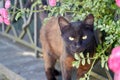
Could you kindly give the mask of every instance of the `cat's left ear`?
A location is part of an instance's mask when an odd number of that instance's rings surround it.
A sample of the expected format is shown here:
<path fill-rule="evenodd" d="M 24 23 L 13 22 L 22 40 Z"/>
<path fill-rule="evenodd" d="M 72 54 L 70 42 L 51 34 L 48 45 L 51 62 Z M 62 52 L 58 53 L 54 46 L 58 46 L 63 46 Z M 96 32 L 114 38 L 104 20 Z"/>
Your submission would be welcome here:
<path fill-rule="evenodd" d="M 84 23 L 90 26 L 93 26 L 94 24 L 94 18 L 93 14 L 90 14 L 85 18 Z"/>
<path fill-rule="evenodd" d="M 60 16 L 59 18 L 58 16 L 58 23 L 61 29 L 69 25 L 69 21 L 64 18 L 65 17 Z"/>
<path fill-rule="evenodd" d="M 68 25 L 70 25 L 68 20 L 63 17 L 59 16 L 61 17 L 58 17 L 58 22 L 60 29 L 62 33 L 66 32 L 66 30 L 67 30 L 71 27 Z"/>

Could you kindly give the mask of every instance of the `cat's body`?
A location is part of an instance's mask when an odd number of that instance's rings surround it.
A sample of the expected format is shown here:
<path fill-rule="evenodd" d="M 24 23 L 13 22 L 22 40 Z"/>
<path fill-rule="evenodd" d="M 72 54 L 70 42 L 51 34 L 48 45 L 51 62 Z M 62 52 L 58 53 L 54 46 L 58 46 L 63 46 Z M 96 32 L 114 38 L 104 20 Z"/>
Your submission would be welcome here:
<path fill-rule="evenodd" d="M 78 22 L 73 22 L 69 23 L 66 19 L 62 17 L 56 18 L 54 17 L 49 20 L 46 25 L 41 28 L 40 35 L 40 40 L 42 45 L 43 55 L 45 63 L 45 69 L 46 75 L 48 80 L 56 80 L 55 75 L 55 69 L 54 67 L 57 59 L 61 60 L 60 61 L 60 65 L 62 74 L 62 80 L 71 80 L 72 67 L 72 63 L 75 59 L 74 58 L 74 53 L 84 52 L 82 53 L 86 54 L 88 51 L 90 54 L 90 56 L 93 56 L 95 51 L 96 44 L 94 35 L 93 26 L 94 18 L 92 14 L 88 15 L 84 21 Z M 77 74 L 77 78 L 79 78 L 84 75 L 85 72 L 89 70 L 90 66 L 89 64 L 85 64 L 85 66 L 80 66 L 78 69 Z"/>

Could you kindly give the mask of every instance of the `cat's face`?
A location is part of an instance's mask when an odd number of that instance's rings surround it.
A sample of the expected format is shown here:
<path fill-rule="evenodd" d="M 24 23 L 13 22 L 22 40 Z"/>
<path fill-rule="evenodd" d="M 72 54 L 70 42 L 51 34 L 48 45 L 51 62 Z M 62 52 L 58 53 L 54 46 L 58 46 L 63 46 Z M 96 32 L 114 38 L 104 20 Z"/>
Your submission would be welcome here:
<path fill-rule="evenodd" d="M 96 43 L 95 42 L 94 32 L 93 29 L 93 25 L 94 19 L 93 21 L 94 17 L 92 15 L 88 15 L 84 21 L 74 22 L 70 23 L 66 20 L 63 20 L 63 22 L 61 21 L 62 22 L 58 24 L 60 24 L 61 34 L 65 42 L 65 47 L 66 45 L 67 52 L 72 54 L 75 53 L 84 52 L 84 51 L 88 52 L 92 51 L 92 47 L 93 49 Z"/>

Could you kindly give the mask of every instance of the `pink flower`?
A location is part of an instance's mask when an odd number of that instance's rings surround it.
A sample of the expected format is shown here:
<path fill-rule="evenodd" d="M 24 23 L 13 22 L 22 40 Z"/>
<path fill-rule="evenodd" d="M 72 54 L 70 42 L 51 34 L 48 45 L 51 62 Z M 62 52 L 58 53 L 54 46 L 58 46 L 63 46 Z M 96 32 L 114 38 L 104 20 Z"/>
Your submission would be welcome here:
<path fill-rule="evenodd" d="M 4 23 L 3 22 L 7 25 L 10 25 L 10 22 L 8 18 L 8 10 L 7 10 L 11 5 L 11 4 L 10 0 L 6 0 L 5 4 L 5 8 L 0 8 L 0 23 Z"/>
<path fill-rule="evenodd" d="M 4 22 L 6 25 L 10 25 L 10 22 L 8 18 L 4 18 Z"/>
<path fill-rule="evenodd" d="M 110 69 L 115 73 L 114 78 L 114 80 L 120 80 L 120 46 L 118 46 L 114 48 L 113 49 L 110 56 L 108 60 L 108 65 L 109 69 Z"/>
<path fill-rule="evenodd" d="M 114 0 L 116 1 L 116 4 L 119 8 L 120 6 L 120 0 Z"/>
<path fill-rule="evenodd" d="M 5 5 L 5 6 L 6 9 L 10 8 L 11 4 L 10 0 L 6 0 Z"/>
<path fill-rule="evenodd" d="M 49 5 L 52 6 L 56 6 L 56 0 L 49 0 Z"/>
<path fill-rule="evenodd" d="M 3 23 L 3 19 L 1 15 L 0 18 L 0 23 Z"/>
<path fill-rule="evenodd" d="M 108 60 L 108 65 L 111 70 L 115 73 L 120 73 L 120 46 L 113 48 L 112 52 Z"/>
<path fill-rule="evenodd" d="M 120 78 L 120 74 L 115 73 L 114 76 L 114 80 L 119 80 Z"/>
<path fill-rule="evenodd" d="M 0 11 L 0 23 L 3 23 L 3 21 L 6 25 L 10 25 L 10 22 L 8 18 L 8 13 L 7 9 L 3 8 L 1 8 Z"/>
<path fill-rule="evenodd" d="M 0 15 L 4 18 L 8 18 L 8 13 L 7 9 L 3 8 L 1 8 L 0 11 Z"/>

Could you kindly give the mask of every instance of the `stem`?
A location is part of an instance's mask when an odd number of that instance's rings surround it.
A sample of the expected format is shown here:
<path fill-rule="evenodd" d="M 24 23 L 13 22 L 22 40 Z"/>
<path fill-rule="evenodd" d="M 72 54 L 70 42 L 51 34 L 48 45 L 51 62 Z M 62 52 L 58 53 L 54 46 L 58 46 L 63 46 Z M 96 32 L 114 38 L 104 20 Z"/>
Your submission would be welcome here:
<path fill-rule="evenodd" d="M 33 12 L 41 12 L 47 10 L 51 10 L 49 9 L 45 8 L 47 9 L 37 10 L 33 10 Z M 17 10 L 18 10 L 19 13 L 21 10 L 28 11 L 24 8 L 20 9 L 14 6 L 12 7 Z M 80 11 L 75 11 L 68 10 L 64 11 L 67 12 L 76 13 L 76 14 Z M 29 11 L 31 11 L 30 9 Z M 57 11 L 56 10 L 56 12 L 57 12 Z"/>
<path fill-rule="evenodd" d="M 94 65 L 96 61 L 101 55 L 105 53 L 108 48 L 115 42 L 117 38 L 113 41 L 113 42 L 108 45 L 104 50 L 103 48 L 103 51 L 99 53 L 100 54 L 93 58 L 95 59 L 93 61 L 91 67 L 87 73 L 89 77 L 90 76 L 90 72 L 91 72 Z"/>

